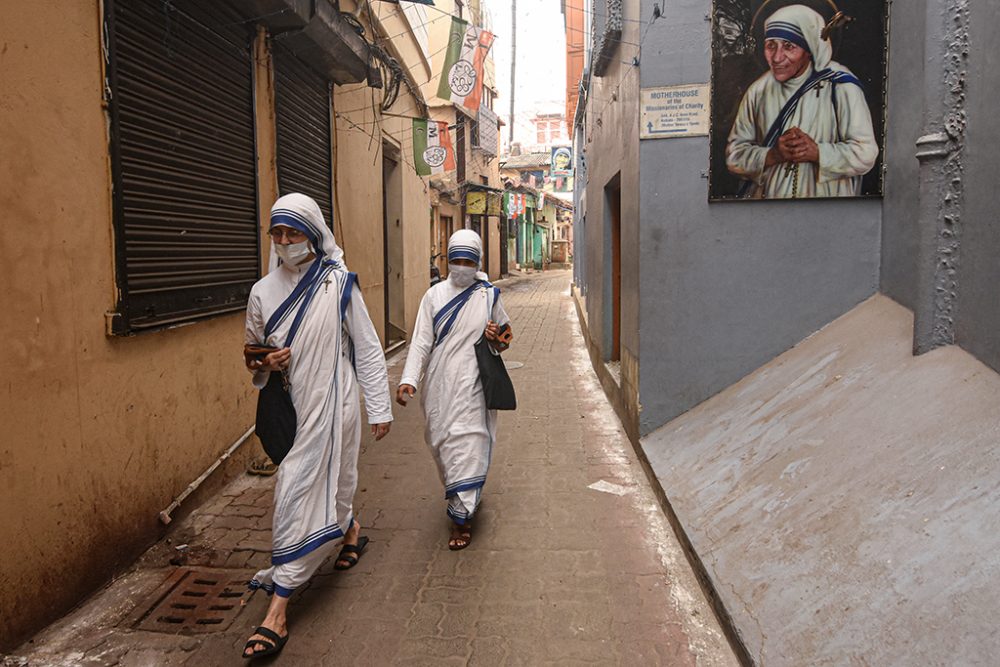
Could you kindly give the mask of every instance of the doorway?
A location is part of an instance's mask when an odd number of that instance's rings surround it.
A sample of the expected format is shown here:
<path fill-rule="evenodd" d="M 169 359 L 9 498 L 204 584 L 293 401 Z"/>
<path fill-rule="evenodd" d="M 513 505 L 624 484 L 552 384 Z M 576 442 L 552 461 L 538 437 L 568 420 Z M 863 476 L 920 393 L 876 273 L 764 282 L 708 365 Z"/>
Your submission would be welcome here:
<path fill-rule="evenodd" d="M 454 224 L 452 216 L 444 215 L 440 216 L 438 247 L 438 255 L 437 262 L 441 277 L 444 279 L 448 276 L 448 267 L 447 252 L 449 240 L 454 231 Z"/>
<path fill-rule="evenodd" d="M 406 337 L 405 324 L 403 269 L 404 246 L 401 222 L 402 212 L 402 176 L 400 168 L 400 150 L 387 142 L 383 147 L 383 205 L 384 279 L 385 344 L 387 350 L 404 342 Z"/>
<path fill-rule="evenodd" d="M 621 198 L 620 172 L 605 187 L 605 267 L 607 267 L 605 276 L 604 333 L 604 352 L 605 362 L 620 362 L 621 356 Z"/>

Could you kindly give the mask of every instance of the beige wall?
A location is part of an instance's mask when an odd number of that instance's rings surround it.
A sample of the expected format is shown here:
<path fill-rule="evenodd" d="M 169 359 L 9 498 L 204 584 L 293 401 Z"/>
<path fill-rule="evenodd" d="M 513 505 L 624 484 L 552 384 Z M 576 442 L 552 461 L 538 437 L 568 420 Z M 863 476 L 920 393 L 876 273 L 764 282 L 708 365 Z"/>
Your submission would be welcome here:
<path fill-rule="evenodd" d="M 99 2 L 45 0 L 24 6 L 6 2 L 0 12 L 0 62 L 7 94 L 0 108 L 0 208 L 6 215 L 0 230 L 0 306 L 5 314 L 7 344 L 0 412 L 0 563 L 0 648 L 8 647 L 33 628 L 59 614 L 109 577 L 161 533 L 156 514 L 253 422 L 253 396 L 241 359 L 243 317 L 238 313 L 175 329 L 122 338 L 106 337 L 104 313 L 115 306 L 107 120 L 103 110 Z"/>
<path fill-rule="evenodd" d="M 335 86 L 334 108 L 337 113 L 335 201 L 339 223 L 336 228 L 350 270 L 358 273 L 363 295 L 373 322 L 384 342 L 385 313 L 383 291 L 382 140 L 400 147 L 402 158 L 396 174 L 401 180 L 402 202 L 392 208 L 392 213 L 399 213 L 404 249 L 400 281 L 404 295 L 405 331 L 411 332 L 420 299 L 427 288 L 429 279 L 428 264 L 430 252 L 429 197 L 427 186 L 413 168 L 411 129 L 411 119 L 377 115 L 371 108 L 371 93 L 367 87 L 357 85 Z M 396 106 L 407 108 L 417 103 L 402 91 Z"/>
<path fill-rule="evenodd" d="M 172 329 L 124 338 L 107 337 L 104 314 L 115 306 L 110 170 L 106 113 L 102 107 L 101 10 L 98 0 L 70 3 L 43 0 L 26 9 L 6 3 L 0 11 L 0 63 L 9 92 L 0 106 L 0 208 L 7 216 L 0 232 L 0 306 L 5 314 L 7 350 L 0 413 L 0 561 L 0 650 L 11 648 L 33 630 L 60 614 L 127 564 L 163 532 L 156 515 L 253 423 L 256 398 L 242 364 L 243 314 L 232 314 Z M 383 334 L 381 143 L 339 121 L 335 138 L 337 233 L 351 269 L 359 274 L 362 291 L 377 328 Z M 402 281 L 409 329 L 427 282 L 428 196 L 424 182 L 404 163 L 402 171 L 402 220 L 406 249 Z M 272 71 L 264 42 L 258 39 L 256 80 L 259 198 L 266 263 L 265 217 L 277 195 Z M 370 106 L 370 91 L 362 85 L 335 92 L 335 107 L 345 109 Z M 382 130 L 399 138 L 409 131 L 409 120 L 387 119 Z M 236 468 L 260 446 L 253 440 L 238 452 Z M 358 121 L 374 121 L 370 110 L 349 114 Z M 398 105 L 414 104 L 404 92 Z"/>

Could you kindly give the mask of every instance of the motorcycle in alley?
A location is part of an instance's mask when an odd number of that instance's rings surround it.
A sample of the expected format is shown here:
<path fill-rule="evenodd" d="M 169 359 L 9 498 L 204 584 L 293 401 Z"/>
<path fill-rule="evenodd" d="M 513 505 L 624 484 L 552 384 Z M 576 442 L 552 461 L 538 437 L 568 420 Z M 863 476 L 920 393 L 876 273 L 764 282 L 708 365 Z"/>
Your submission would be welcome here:
<path fill-rule="evenodd" d="M 442 280 L 439 268 L 436 264 L 436 260 L 442 255 L 439 253 L 431 254 L 430 263 L 430 286 L 433 286 L 437 284 Z"/>

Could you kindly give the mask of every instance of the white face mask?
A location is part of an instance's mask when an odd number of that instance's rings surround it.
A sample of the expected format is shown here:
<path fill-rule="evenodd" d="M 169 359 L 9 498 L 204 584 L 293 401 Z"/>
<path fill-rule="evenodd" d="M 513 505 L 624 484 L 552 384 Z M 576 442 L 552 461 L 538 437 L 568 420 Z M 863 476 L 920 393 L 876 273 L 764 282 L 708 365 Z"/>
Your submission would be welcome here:
<path fill-rule="evenodd" d="M 463 288 L 470 286 L 476 279 L 477 268 L 465 266 L 449 263 L 449 279 L 457 286 Z"/>
<path fill-rule="evenodd" d="M 310 246 L 310 242 L 307 240 L 299 243 L 284 245 L 276 243 L 274 245 L 275 251 L 282 261 L 290 265 L 295 266 L 310 254 L 312 250 Z"/>

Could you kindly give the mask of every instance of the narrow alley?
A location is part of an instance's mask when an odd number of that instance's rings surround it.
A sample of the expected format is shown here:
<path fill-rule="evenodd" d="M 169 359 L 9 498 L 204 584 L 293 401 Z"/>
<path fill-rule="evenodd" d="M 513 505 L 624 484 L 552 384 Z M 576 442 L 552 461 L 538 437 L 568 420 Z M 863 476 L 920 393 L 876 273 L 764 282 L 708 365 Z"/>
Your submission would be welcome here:
<path fill-rule="evenodd" d="M 347 572 L 334 571 L 332 558 L 292 600 L 289 643 L 275 665 L 518 665 L 595 663 L 628 665 L 717 666 L 737 663 L 622 430 L 593 373 L 568 291 L 569 271 L 550 271 L 500 282 L 517 337 L 506 358 L 518 391 L 519 410 L 500 416 L 500 434 L 471 547 L 458 553 L 447 550 L 447 520 L 434 465 L 422 440 L 423 422 L 418 405 L 396 409 L 392 433 L 377 445 L 365 434 L 356 507 L 371 542 L 357 567 Z M 175 634 L 148 630 L 157 624 L 147 609 L 162 596 L 162 583 L 179 569 L 168 561 L 238 581 L 268 561 L 272 478 L 242 476 L 177 526 L 128 573 L 7 658 L 26 665 L 238 665 L 240 649 L 266 607 L 265 594 L 243 595 L 248 604 L 211 632 Z M 390 383 L 395 387 L 406 352 L 390 357 Z"/>

